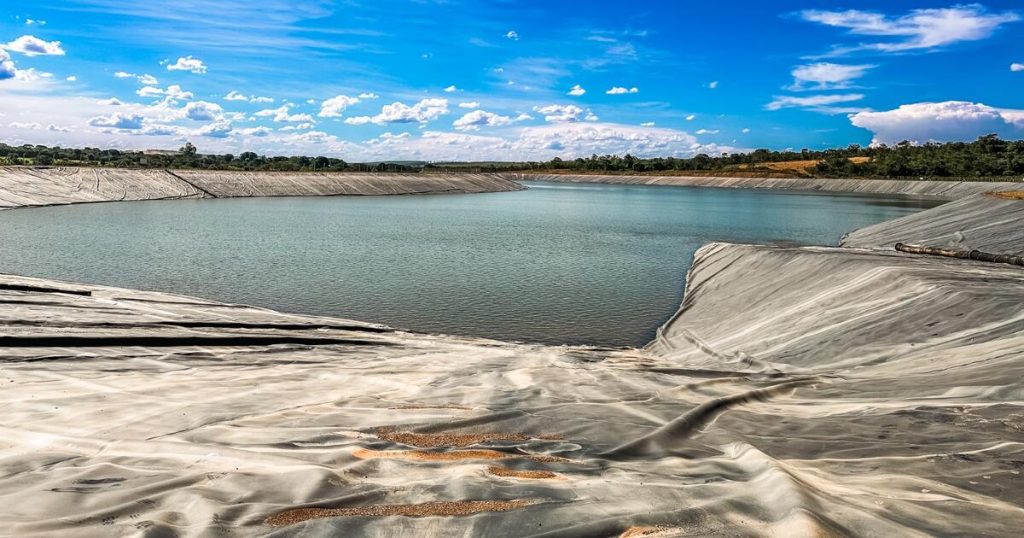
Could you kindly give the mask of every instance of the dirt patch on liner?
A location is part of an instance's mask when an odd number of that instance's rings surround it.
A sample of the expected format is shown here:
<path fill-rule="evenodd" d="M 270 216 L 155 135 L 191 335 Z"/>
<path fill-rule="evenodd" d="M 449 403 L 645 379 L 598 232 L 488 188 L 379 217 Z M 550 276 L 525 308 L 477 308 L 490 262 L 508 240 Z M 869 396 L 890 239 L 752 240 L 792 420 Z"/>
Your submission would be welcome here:
<path fill-rule="evenodd" d="M 1004 199 L 1015 200 L 1024 200 L 1024 191 L 1009 191 L 1005 192 L 997 192 L 987 193 L 992 196 Z"/>
<path fill-rule="evenodd" d="M 265 523 L 272 526 L 286 526 L 314 519 L 333 517 L 352 517 L 359 516 L 382 517 L 393 516 L 416 517 L 445 516 L 465 516 L 485 512 L 502 512 L 526 507 L 542 501 L 535 499 L 504 500 L 440 501 L 417 504 L 360 506 L 339 508 L 298 508 L 279 513 L 266 519 Z"/>
<path fill-rule="evenodd" d="M 360 448 L 353 451 L 353 456 L 362 459 L 396 459 L 422 461 L 461 461 L 484 460 L 515 459 L 527 459 L 538 462 L 547 463 L 563 463 L 573 461 L 555 456 L 541 455 L 511 454 L 493 450 L 461 450 L 441 452 L 414 450 L 402 451 L 404 450 L 382 451 Z"/>
<path fill-rule="evenodd" d="M 401 444 L 423 448 L 454 447 L 464 447 L 491 441 L 529 441 L 530 436 L 520 433 L 503 433 L 499 432 L 485 433 L 455 433 L 447 432 L 432 434 L 425 434 L 399 431 L 392 428 L 379 428 L 376 435 L 381 439 Z"/>
<path fill-rule="evenodd" d="M 487 468 L 489 474 L 501 477 L 529 479 L 557 479 L 562 477 L 552 471 L 538 470 L 520 470 L 494 465 Z"/>

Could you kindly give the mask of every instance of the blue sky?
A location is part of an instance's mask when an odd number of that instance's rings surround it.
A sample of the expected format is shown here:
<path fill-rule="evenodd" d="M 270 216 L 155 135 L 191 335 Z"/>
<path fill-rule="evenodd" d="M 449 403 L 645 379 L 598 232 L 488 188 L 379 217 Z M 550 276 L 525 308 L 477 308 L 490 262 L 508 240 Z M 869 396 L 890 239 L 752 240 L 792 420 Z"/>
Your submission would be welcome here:
<path fill-rule="evenodd" d="M 56 0 L 45 3 L 3 2 L 0 13 L 0 139 L 5 142 L 144 149 L 180 147 L 187 139 L 206 152 L 331 155 L 353 161 L 383 159 L 525 160 L 607 153 L 676 156 L 767 148 L 818 148 L 856 144 L 969 139 L 988 132 L 1020 138 L 1024 133 L 1024 10 L 1018 2 L 995 1 L 978 4 L 931 2 L 685 2 L 385 0 L 367 1 L 214 1 Z"/>

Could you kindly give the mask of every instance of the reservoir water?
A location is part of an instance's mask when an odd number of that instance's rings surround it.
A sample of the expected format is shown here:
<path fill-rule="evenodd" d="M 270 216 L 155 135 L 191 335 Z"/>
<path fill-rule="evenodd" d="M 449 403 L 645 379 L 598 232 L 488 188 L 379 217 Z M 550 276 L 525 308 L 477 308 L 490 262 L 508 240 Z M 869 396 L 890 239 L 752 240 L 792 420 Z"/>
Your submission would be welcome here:
<path fill-rule="evenodd" d="M 529 183 L 529 191 L 470 195 L 221 199 L 93 204 L 0 211 L 0 272 L 177 293 L 298 313 L 331 316 L 383 323 L 403 329 L 544 343 L 636 346 L 644 344 L 679 305 L 694 250 L 709 241 L 835 245 L 844 232 L 933 207 L 937 202 L 856 195 L 677 187 Z"/>

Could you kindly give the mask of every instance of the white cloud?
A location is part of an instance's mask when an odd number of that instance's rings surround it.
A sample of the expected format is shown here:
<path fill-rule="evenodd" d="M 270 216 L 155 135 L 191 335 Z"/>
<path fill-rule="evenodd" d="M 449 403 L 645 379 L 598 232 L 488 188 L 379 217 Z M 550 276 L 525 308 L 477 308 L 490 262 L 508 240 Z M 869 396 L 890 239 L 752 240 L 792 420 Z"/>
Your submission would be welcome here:
<path fill-rule="evenodd" d="M 144 118 L 141 114 L 133 113 L 118 113 L 120 112 L 109 115 L 93 117 L 88 121 L 89 125 L 96 127 L 103 127 L 124 130 L 136 130 L 141 129 Z"/>
<path fill-rule="evenodd" d="M 635 94 L 639 92 L 638 88 L 634 87 L 629 88 L 621 87 L 613 87 L 605 92 L 605 93 L 609 95 Z"/>
<path fill-rule="evenodd" d="M 33 25 L 37 25 L 42 26 L 46 25 L 47 21 L 43 20 L 37 20 L 29 18 L 25 19 L 25 24 L 30 26 Z"/>
<path fill-rule="evenodd" d="M 593 115 L 589 111 L 575 105 L 557 105 L 553 104 L 542 107 L 534 107 L 534 111 L 544 115 L 546 121 L 554 123 L 576 122 Z"/>
<path fill-rule="evenodd" d="M 655 122 L 644 122 L 640 124 L 643 127 L 653 127 L 655 126 Z"/>
<path fill-rule="evenodd" d="M 223 109 L 218 104 L 203 101 L 189 102 L 184 109 L 184 114 L 185 118 L 197 121 L 213 121 L 221 119 L 223 115 Z"/>
<path fill-rule="evenodd" d="M 765 109 L 771 111 L 775 111 L 787 108 L 803 108 L 818 112 L 833 114 L 854 111 L 850 109 L 837 108 L 832 105 L 862 100 L 864 96 L 863 94 L 829 94 L 827 95 L 818 95 L 805 97 L 787 96 L 776 96 L 773 101 L 765 105 Z"/>
<path fill-rule="evenodd" d="M 233 90 L 224 96 L 224 100 L 231 101 L 248 101 L 249 96 L 243 94 L 235 90 Z"/>
<path fill-rule="evenodd" d="M 71 82 L 76 82 L 77 80 L 77 76 L 74 75 L 70 75 L 65 78 L 66 81 Z"/>
<path fill-rule="evenodd" d="M 718 85 L 719 85 L 719 81 L 715 80 L 708 83 L 707 86 L 710 89 L 717 89 Z"/>
<path fill-rule="evenodd" d="M 281 131 L 291 131 L 308 130 L 314 128 L 314 123 L 302 123 L 295 125 L 288 125 L 277 130 Z"/>
<path fill-rule="evenodd" d="M 66 55 L 59 41 L 54 41 L 48 42 L 35 37 L 31 35 L 24 35 L 9 43 L 3 48 L 30 56 L 49 55 Z"/>
<path fill-rule="evenodd" d="M 694 114 L 690 114 L 685 117 L 686 121 L 693 121 L 696 117 L 696 115 Z"/>
<path fill-rule="evenodd" d="M 447 87 L 442 90 L 447 93 L 451 93 L 455 92 L 460 91 L 455 85 L 451 85 Z"/>
<path fill-rule="evenodd" d="M 1010 66 L 1010 70 L 1013 72 L 1020 72 L 1024 71 L 1024 63 L 1012 63 Z"/>
<path fill-rule="evenodd" d="M 14 63 L 7 52 L 0 48 L 0 80 L 11 79 L 17 77 L 17 70 Z"/>
<path fill-rule="evenodd" d="M 169 85 L 166 90 L 158 87 L 149 86 L 145 86 L 136 91 L 137 95 L 144 97 L 155 97 L 164 96 L 170 100 L 189 100 L 194 97 L 193 92 L 185 91 L 178 85 Z"/>
<path fill-rule="evenodd" d="M 321 105 L 321 109 L 319 113 L 319 117 L 340 117 L 349 106 L 360 103 L 360 99 L 355 97 L 351 97 L 344 95 L 338 95 L 334 97 L 323 101 Z"/>
<path fill-rule="evenodd" d="M 166 67 L 168 71 L 188 71 L 195 74 L 205 74 L 207 71 L 207 67 L 202 60 L 195 58 L 191 56 L 179 57 L 175 63 L 168 63 Z"/>
<path fill-rule="evenodd" d="M 274 122 L 308 122 L 312 123 L 315 121 L 311 115 L 306 113 L 290 114 L 290 110 L 294 107 L 294 103 L 287 103 L 276 109 L 267 109 L 256 112 L 254 116 L 263 117 L 272 117 Z"/>
<path fill-rule="evenodd" d="M 46 129 L 49 131 L 54 132 L 62 132 L 64 133 L 71 132 L 71 129 L 65 127 L 59 126 L 53 124 L 49 124 Z"/>
<path fill-rule="evenodd" d="M 372 92 L 359 93 L 358 98 L 364 100 L 371 100 L 378 99 L 379 97 L 380 96 Z"/>
<path fill-rule="evenodd" d="M 916 9 L 898 17 L 891 17 L 881 13 L 857 10 L 836 11 L 818 10 L 808 10 L 798 13 L 804 20 L 847 30 L 853 35 L 887 37 L 894 39 L 845 47 L 837 47 L 832 51 L 834 55 L 866 50 L 885 52 L 899 52 L 931 49 L 965 41 L 976 41 L 990 37 L 1000 26 L 1020 20 L 1020 16 L 1013 12 L 989 13 L 981 4 L 969 4 L 937 9 Z"/>
<path fill-rule="evenodd" d="M 701 135 L 713 134 L 717 134 L 721 131 L 717 130 L 702 129 L 696 130 L 696 134 Z"/>
<path fill-rule="evenodd" d="M 372 117 L 364 116 L 347 118 L 344 122 L 353 125 L 360 125 L 368 123 L 382 124 L 393 123 L 427 123 L 449 112 L 447 99 L 429 98 L 422 100 L 411 106 L 398 102 L 383 106 L 380 113 Z"/>
<path fill-rule="evenodd" d="M 788 89 L 796 91 L 807 90 L 836 90 L 849 88 L 852 81 L 864 76 L 867 71 L 875 67 L 874 65 L 863 64 L 859 65 L 847 65 L 824 62 L 796 66 L 792 71 L 794 82 Z"/>
<path fill-rule="evenodd" d="M 109 99 L 98 101 L 97 104 L 108 106 L 120 106 L 124 103 L 116 98 L 109 98 Z"/>
<path fill-rule="evenodd" d="M 520 113 L 511 121 L 515 122 L 519 122 L 533 120 L 533 116 L 530 115 L 525 113 Z"/>
<path fill-rule="evenodd" d="M 130 78 L 136 76 L 133 74 L 128 72 L 122 71 L 118 71 L 113 75 L 117 78 Z"/>
<path fill-rule="evenodd" d="M 16 129 L 25 129 L 36 130 L 43 129 L 42 125 L 36 122 L 30 122 L 32 123 L 24 122 L 11 122 L 7 126 Z"/>
<path fill-rule="evenodd" d="M 519 40 L 519 36 L 517 32 L 515 31 L 508 31 L 505 35 L 506 38 L 512 40 Z"/>
<path fill-rule="evenodd" d="M 153 86 L 158 84 L 157 78 L 149 74 L 144 74 L 137 77 L 137 79 L 140 83 L 144 85 Z"/>
<path fill-rule="evenodd" d="M 475 110 L 466 114 L 453 122 L 453 127 L 458 130 L 477 130 L 481 127 L 485 126 L 490 127 L 496 127 L 506 125 L 512 121 L 510 117 L 504 116 L 481 110 Z"/>
<path fill-rule="evenodd" d="M 272 131 L 268 128 L 263 126 L 259 126 L 257 127 L 241 129 L 236 130 L 236 132 L 244 136 L 261 137 L 265 137 L 270 135 Z"/>
<path fill-rule="evenodd" d="M 460 102 L 458 105 L 459 108 L 470 109 L 475 109 L 480 107 L 480 103 L 475 101 L 470 101 L 472 102 Z"/>
<path fill-rule="evenodd" d="M 747 134 L 751 132 L 751 129 L 747 128 L 744 128 L 740 131 L 744 134 Z"/>
<path fill-rule="evenodd" d="M 863 111 L 850 116 L 851 123 L 855 126 L 870 130 L 874 134 L 872 144 L 894 144 L 905 140 L 916 143 L 958 141 L 968 141 L 987 134 L 995 133 L 1005 137 L 1020 138 L 1024 133 L 1024 110 L 1000 109 L 983 104 L 963 101 L 947 101 L 943 102 L 925 102 L 902 105 L 896 109 L 885 111 Z"/>
<path fill-rule="evenodd" d="M 263 96 L 254 96 L 250 98 L 249 102 L 254 103 L 274 103 L 274 98 Z"/>
<path fill-rule="evenodd" d="M 219 121 L 205 125 L 192 132 L 194 135 L 213 138 L 226 138 L 231 134 L 233 129 L 230 123 L 225 121 Z"/>
<path fill-rule="evenodd" d="M 578 84 L 576 84 L 569 90 L 568 95 L 573 96 L 583 96 L 587 91 Z"/>

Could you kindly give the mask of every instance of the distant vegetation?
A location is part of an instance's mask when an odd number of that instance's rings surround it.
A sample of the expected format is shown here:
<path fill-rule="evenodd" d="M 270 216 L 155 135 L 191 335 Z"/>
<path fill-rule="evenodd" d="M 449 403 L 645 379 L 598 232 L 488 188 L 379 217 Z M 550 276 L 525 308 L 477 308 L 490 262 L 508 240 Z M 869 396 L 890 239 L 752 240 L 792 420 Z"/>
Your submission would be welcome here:
<path fill-rule="evenodd" d="M 570 160 L 555 159 L 545 162 L 426 163 L 419 162 L 348 163 L 340 159 L 324 157 L 266 157 L 248 151 L 237 155 L 202 155 L 189 143 L 176 152 L 143 152 L 93 148 L 73 149 L 33 145 L 11 146 L 0 144 L 0 165 L 50 165 L 161 168 L 192 168 L 226 170 L 419 172 L 488 172 L 601 173 L 711 175 L 758 177 L 855 177 L 878 178 L 1024 178 L 1024 140 L 1005 141 L 988 134 L 974 142 L 915 145 L 905 142 L 892 146 L 861 147 L 855 144 L 843 149 L 787 151 L 758 150 L 748 153 L 713 156 L 703 154 L 690 158 L 662 158 L 642 159 L 631 156 L 598 155 Z"/>

